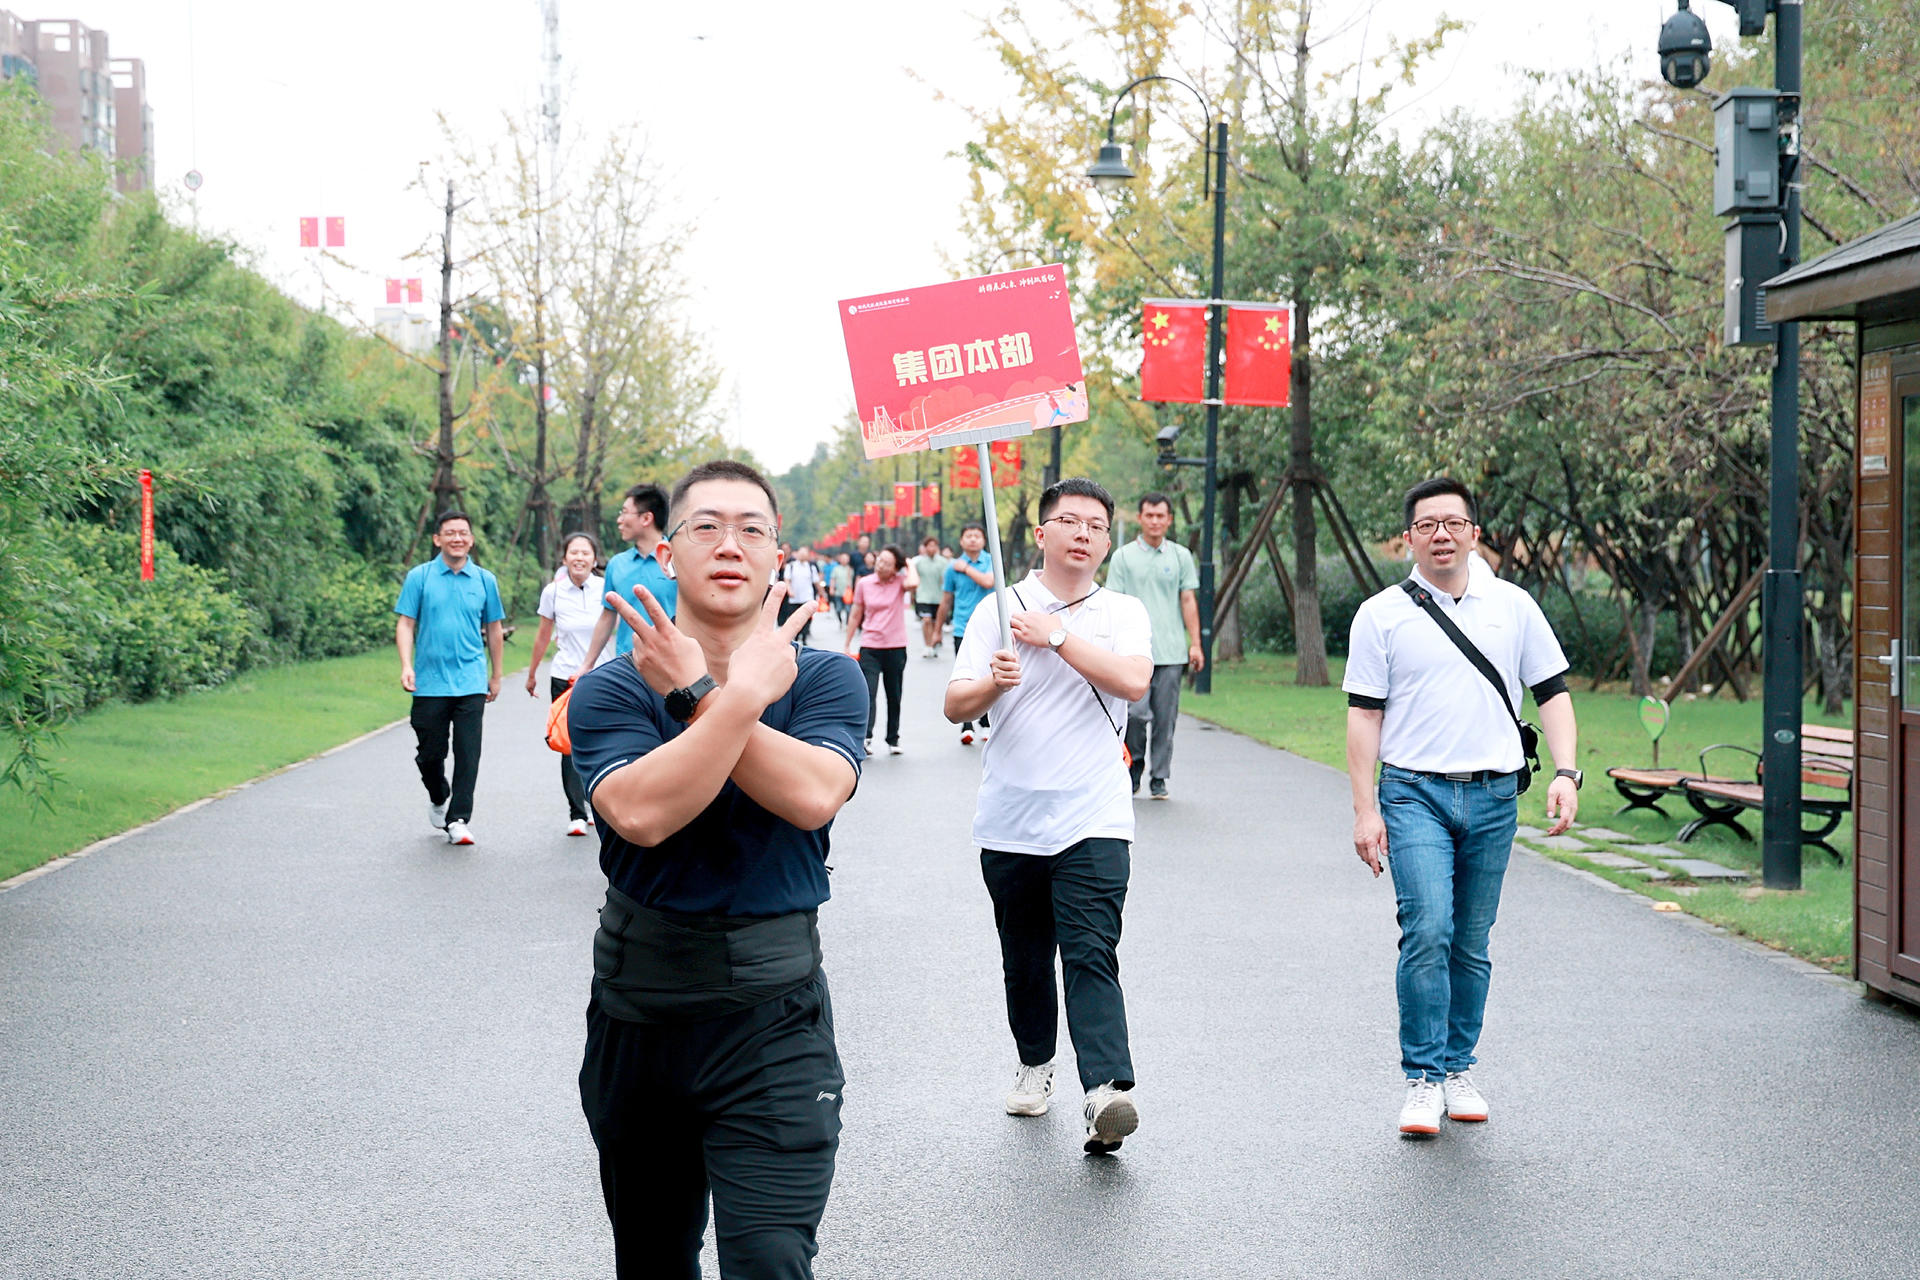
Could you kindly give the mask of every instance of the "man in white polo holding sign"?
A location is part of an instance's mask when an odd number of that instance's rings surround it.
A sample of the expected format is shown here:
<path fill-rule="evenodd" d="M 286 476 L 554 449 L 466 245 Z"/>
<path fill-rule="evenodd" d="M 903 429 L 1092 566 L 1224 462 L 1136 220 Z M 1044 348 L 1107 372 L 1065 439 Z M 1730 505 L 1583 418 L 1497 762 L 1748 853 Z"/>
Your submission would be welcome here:
<path fill-rule="evenodd" d="M 1146 694 L 1152 675 L 1151 627 L 1145 607 L 1135 598 L 1099 587 L 1094 578 L 1111 545 L 1112 496 L 1087 478 L 1068 478 L 1044 490 L 1035 535 L 1046 567 L 1004 591 L 1013 644 L 1001 645 L 1001 601 L 992 593 L 979 602 L 967 624 L 945 700 L 945 715 L 954 723 L 981 718 L 991 706 L 997 727 L 987 749 L 973 830 L 1000 937 L 1009 1021 L 1020 1059 L 1005 1107 L 1011 1115 L 1044 1115 L 1052 1092 L 1057 1032 L 1055 954 L 1064 977 L 1067 1022 L 1085 1095 L 1086 1153 L 1112 1153 L 1139 1123 L 1117 955 L 1134 828 L 1130 781 L 1121 751 L 1128 704 Z"/>

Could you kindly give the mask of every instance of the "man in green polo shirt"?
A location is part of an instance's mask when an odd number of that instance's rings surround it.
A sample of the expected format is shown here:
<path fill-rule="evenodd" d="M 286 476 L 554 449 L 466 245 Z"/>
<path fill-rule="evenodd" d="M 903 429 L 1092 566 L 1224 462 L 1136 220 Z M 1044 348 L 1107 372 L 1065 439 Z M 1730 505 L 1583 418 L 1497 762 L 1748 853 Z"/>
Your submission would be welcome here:
<path fill-rule="evenodd" d="M 1113 553 L 1105 586 L 1109 589 L 1136 597 L 1146 605 L 1152 628 L 1153 675 L 1148 695 L 1130 705 L 1125 743 L 1131 756 L 1132 790 L 1137 796 L 1143 774 L 1148 777 L 1151 799 L 1166 800 L 1182 679 L 1188 671 L 1198 672 L 1204 665 L 1197 600 L 1198 573 L 1190 550 L 1168 537 L 1171 524 L 1171 502 L 1165 493 L 1153 492 L 1141 497 L 1138 504 L 1139 536 Z M 1149 721 L 1151 725 L 1151 750 L 1148 746 Z"/>

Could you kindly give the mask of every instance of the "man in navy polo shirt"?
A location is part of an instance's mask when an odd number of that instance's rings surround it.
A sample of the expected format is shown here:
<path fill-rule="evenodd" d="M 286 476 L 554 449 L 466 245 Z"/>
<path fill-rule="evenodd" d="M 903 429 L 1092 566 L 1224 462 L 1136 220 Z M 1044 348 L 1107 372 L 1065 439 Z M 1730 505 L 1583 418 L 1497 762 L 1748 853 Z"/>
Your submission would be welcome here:
<path fill-rule="evenodd" d="M 417 742 L 416 763 L 429 796 L 431 825 L 445 830 L 450 843 L 465 845 L 476 843 L 469 829 L 481 750 L 483 706 L 498 696 L 503 671 L 502 601 L 494 574 L 470 561 L 474 540 L 469 518 L 461 511 L 446 511 L 438 516 L 432 540 L 440 555 L 408 572 L 395 608 L 402 687 L 414 695 L 410 715 Z M 454 761 L 451 786 L 444 771 L 450 736 Z"/>
<path fill-rule="evenodd" d="M 776 555 L 777 501 L 765 479 L 745 464 L 718 460 L 696 467 L 675 486 L 665 552 L 680 587 L 678 619 L 671 619 L 646 587 L 608 601 L 637 634 L 629 659 L 605 664 L 579 679 L 568 710 L 574 761 L 600 821 L 601 863 L 609 884 L 597 934 L 580 1094 L 594 1139 L 620 1276 L 696 1277 L 710 1195 L 723 1276 L 809 1277 L 837 1150 L 843 1081 L 820 954 L 816 909 L 829 895 L 826 861 L 832 820 L 854 790 L 864 756 L 866 685 L 856 665 L 840 652 L 794 645 L 808 612 L 776 622 L 781 593 L 767 590 Z"/>
<path fill-rule="evenodd" d="M 667 496 L 657 484 L 639 484 L 627 491 L 616 519 L 617 530 L 631 548 L 610 558 L 604 574 L 607 595 L 632 602 L 634 586 L 646 586 L 670 619 L 676 614 L 677 588 L 657 553 L 668 512 Z M 616 655 L 626 655 L 633 647 L 635 625 L 650 624 L 644 614 L 631 624 L 608 605 L 596 625 L 583 663 L 589 668 L 597 664 L 601 650 L 610 637 L 614 639 Z"/>

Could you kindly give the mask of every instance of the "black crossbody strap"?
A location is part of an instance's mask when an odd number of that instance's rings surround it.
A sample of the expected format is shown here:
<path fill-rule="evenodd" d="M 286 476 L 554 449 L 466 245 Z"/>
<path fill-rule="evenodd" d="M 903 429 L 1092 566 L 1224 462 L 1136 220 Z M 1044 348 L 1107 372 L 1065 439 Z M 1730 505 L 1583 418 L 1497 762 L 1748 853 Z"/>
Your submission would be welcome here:
<path fill-rule="evenodd" d="M 1504 682 L 1489 660 L 1441 610 L 1428 591 L 1410 578 L 1402 582 L 1401 587 L 1436 623 L 1461 652 L 1496 690 L 1508 715 L 1519 726 L 1519 720 Z"/>

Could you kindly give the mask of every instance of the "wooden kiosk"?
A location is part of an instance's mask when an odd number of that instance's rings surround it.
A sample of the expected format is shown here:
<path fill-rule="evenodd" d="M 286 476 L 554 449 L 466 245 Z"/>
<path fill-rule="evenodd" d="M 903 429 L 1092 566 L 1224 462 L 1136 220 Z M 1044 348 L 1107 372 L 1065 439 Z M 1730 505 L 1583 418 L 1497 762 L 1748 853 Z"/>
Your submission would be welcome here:
<path fill-rule="evenodd" d="M 1854 722 L 1858 740 L 1855 783 L 1856 973 L 1871 991 L 1920 1006 L 1920 213 L 1915 213 L 1768 280 L 1764 305 L 1769 322 L 1827 319 L 1855 322 L 1858 397 L 1854 513 Z"/>

